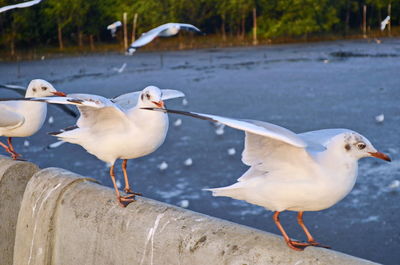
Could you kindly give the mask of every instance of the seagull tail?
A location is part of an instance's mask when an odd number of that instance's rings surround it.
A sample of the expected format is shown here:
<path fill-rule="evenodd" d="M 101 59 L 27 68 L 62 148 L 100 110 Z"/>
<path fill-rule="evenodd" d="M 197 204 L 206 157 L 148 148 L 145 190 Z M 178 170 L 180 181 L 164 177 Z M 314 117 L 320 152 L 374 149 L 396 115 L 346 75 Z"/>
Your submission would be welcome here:
<path fill-rule="evenodd" d="M 241 185 L 242 187 L 241 183 L 235 183 L 235 184 L 225 187 L 218 188 L 204 189 L 202 190 L 211 191 L 213 196 L 220 196 L 231 197 L 236 198 L 238 194 L 242 188 Z"/>

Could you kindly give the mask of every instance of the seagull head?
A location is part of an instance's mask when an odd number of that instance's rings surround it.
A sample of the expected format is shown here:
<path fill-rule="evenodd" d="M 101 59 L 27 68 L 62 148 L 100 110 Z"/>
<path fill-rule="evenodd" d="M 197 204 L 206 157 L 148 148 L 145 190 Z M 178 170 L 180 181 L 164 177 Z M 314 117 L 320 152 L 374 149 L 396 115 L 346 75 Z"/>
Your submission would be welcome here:
<path fill-rule="evenodd" d="M 62 92 L 57 91 L 50 83 L 42 79 L 33 79 L 29 84 L 26 93 L 25 97 L 38 97 L 59 96 L 66 96 L 66 94 Z"/>
<path fill-rule="evenodd" d="M 367 138 L 355 132 L 350 131 L 338 135 L 334 137 L 329 145 L 334 145 L 339 147 L 343 153 L 352 158 L 357 160 L 361 158 L 368 157 L 373 157 L 381 159 L 390 162 L 391 158 L 387 155 L 383 153 L 376 150 L 376 149 Z"/>
<path fill-rule="evenodd" d="M 147 86 L 141 93 L 140 97 L 141 105 L 147 107 L 151 107 L 164 108 L 164 103 L 162 100 L 162 94 L 161 90 L 157 87 L 153 86 Z"/>

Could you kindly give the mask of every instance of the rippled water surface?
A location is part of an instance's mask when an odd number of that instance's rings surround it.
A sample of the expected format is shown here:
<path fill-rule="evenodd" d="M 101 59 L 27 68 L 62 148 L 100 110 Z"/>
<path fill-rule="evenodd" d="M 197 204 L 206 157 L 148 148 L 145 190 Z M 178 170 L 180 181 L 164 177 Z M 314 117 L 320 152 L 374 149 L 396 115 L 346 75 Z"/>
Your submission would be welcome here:
<path fill-rule="evenodd" d="M 288 128 L 296 132 L 327 128 L 350 128 L 366 136 L 380 151 L 388 153 L 393 159 L 392 164 L 370 158 L 360 161 L 359 177 L 353 191 L 342 201 L 332 208 L 319 212 L 305 213 L 305 220 L 316 239 L 340 251 L 387 264 L 400 264 L 400 161 L 399 157 L 400 145 L 399 131 L 400 119 L 400 39 L 383 39 L 381 43 L 364 40 L 306 44 L 169 52 L 137 53 L 131 57 L 115 54 L 102 54 L 78 57 L 11 63 L 0 63 L 0 82 L 25 85 L 33 78 L 43 78 L 53 83 L 57 89 L 69 93 L 76 92 L 91 93 L 111 97 L 153 85 L 165 88 L 182 90 L 187 96 L 188 105 L 183 105 L 181 99 L 170 100 L 167 104 L 170 108 L 217 114 L 239 118 L 248 118 L 268 121 Z M 170 116 L 171 125 L 165 144 L 150 156 L 129 161 L 128 168 L 133 187 L 148 197 L 275 233 L 279 233 L 272 220 L 272 213 L 253 205 L 227 198 L 214 198 L 202 188 L 225 186 L 233 183 L 247 168 L 240 161 L 244 133 L 229 128 L 219 129 L 209 123 L 184 117 Z M 107 167 L 80 147 L 72 144 L 65 144 L 56 149 L 48 150 L 43 149 L 56 140 L 45 133 L 75 124 L 73 120 L 51 106 L 48 115 L 54 117 L 54 123 L 45 125 L 39 133 L 26 139 L 15 139 L 16 147 L 27 159 L 45 167 L 62 167 L 83 175 L 97 178 L 105 185 L 111 186 Z M 304 237 L 297 226 L 294 213 L 283 213 L 283 224 L 292 236 L 300 239 Z M 16 96 L 13 92 L 0 90 L 1 97 Z M 377 123 L 374 117 L 384 113 L 385 119 L 383 123 Z M 125 63 L 126 67 L 122 73 L 115 71 Z M 169 165 L 166 170 L 158 169 L 161 163 Z M 122 171 L 118 171 L 118 180 L 123 183 Z M 181 126 L 173 126 L 177 119 L 182 119 Z M 188 157 L 192 159 L 192 164 L 187 162 Z"/>

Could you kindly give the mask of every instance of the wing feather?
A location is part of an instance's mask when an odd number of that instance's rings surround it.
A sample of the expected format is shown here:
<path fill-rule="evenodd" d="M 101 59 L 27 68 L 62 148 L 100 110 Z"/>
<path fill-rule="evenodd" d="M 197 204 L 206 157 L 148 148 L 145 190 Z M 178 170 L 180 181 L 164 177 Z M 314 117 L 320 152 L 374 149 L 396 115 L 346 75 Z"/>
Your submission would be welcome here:
<path fill-rule="evenodd" d="M 56 104 L 69 104 L 76 105 L 81 115 L 80 116 L 77 122 L 78 127 L 82 128 L 86 127 L 92 130 L 102 130 L 109 128 L 125 127 L 129 121 L 123 110 L 121 110 L 119 106 L 115 104 L 110 100 L 100 96 L 88 94 L 71 94 L 67 97 L 53 97 L 33 98 L 29 98 L 29 100 L 38 101 Z"/>
<path fill-rule="evenodd" d="M 24 123 L 25 119 L 23 116 L 9 109 L 5 106 L 4 105 L 0 105 L 0 127 L 10 129 L 18 127 L 22 124 Z"/>
<path fill-rule="evenodd" d="M 124 94 L 121 95 L 110 100 L 121 107 L 122 109 L 127 110 L 132 108 L 136 106 L 139 98 L 142 91 L 135 91 L 137 92 L 132 92 Z M 177 90 L 165 89 L 161 89 L 162 94 L 161 98 L 162 100 L 166 100 L 176 98 L 183 97 L 186 95 L 182 92 Z"/>

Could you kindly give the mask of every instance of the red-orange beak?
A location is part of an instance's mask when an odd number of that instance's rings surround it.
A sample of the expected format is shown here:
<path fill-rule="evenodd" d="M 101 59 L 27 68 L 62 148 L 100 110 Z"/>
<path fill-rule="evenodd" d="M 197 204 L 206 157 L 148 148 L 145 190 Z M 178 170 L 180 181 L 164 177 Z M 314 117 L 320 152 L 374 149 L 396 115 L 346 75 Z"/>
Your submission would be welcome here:
<path fill-rule="evenodd" d="M 66 97 L 68 95 L 64 93 L 59 91 L 55 91 L 57 92 L 50 92 L 52 93 L 56 96 L 62 97 Z"/>
<path fill-rule="evenodd" d="M 164 103 L 161 99 L 159 102 L 152 101 L 156 106 L 160 108 L 164 108 Z"/>
<path fill-rule="evenodd" d="M 387 155 L 383 153 L 379 152 L 369 152 L 370 155 L 377 158 L 387 161 L 391 162 L 391 158 Z"/>

